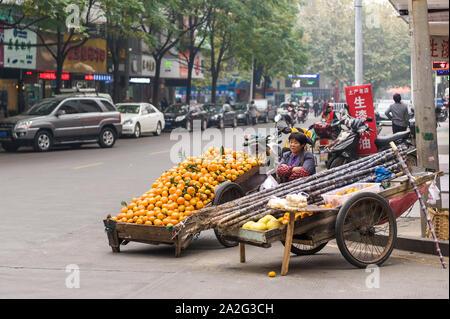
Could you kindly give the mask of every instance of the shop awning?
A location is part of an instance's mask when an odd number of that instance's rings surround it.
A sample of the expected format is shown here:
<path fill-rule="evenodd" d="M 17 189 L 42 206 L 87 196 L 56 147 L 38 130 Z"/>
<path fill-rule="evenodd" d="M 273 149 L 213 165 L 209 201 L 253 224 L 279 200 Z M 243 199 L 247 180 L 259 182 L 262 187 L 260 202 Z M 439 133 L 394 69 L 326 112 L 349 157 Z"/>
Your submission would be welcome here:
<path fill-rule="evenodd" d="M 449 0 L 427 0 L 428 8 L 428 18 L 430 29 L 430 35 L 437 36 L 442 36 L 449 35 Z M 405 22 L 409 23 L 408 6 L 409 0 L 388 0 L 401 17 Z"/>

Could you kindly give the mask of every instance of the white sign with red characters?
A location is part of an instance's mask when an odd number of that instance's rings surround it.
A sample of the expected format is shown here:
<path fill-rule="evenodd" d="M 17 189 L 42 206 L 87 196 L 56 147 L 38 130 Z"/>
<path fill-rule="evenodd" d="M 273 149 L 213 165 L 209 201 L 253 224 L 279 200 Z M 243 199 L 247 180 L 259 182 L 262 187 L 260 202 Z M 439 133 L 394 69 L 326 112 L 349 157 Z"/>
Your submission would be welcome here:
<path fill-rule="evenodd" d="M 361 135 L 357 150 L 357 154 L 362 155 L 377 153 L 378 151 L 374 143 L 375 139 L 377 138 L 376 129 L 376 125 L 372 93 L 370 84 L 358 86 L 346 87 L 345 90 L 347 103 L 349 107 L 349 115 L 362 121 L 371 129 L 375 132 L 370 132 L 370 135 Z M 372 122 L 365 122 L 368 117 L 372 117 Z"/>

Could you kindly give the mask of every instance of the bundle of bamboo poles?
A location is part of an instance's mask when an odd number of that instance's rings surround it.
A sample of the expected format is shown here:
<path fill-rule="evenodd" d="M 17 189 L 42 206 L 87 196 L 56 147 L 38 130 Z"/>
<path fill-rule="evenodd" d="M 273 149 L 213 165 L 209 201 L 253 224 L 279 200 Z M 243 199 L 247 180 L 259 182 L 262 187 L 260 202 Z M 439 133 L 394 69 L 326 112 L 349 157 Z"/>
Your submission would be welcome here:
<path fill-rule="evenodd" d="M 388 150 L 374 154 L 332 169 L 322 171 L 314 175 L 300 179 L 281 184 L 274 188 L 263 190 L 217 206 L 207 207 L 200 210 L 189 218 L 189 227 L 186 227 L 186 232 L 191 233 L 195 233 L 206 229 L 215 228 L 230 229 L 241 226 L 248 221 L 256 220 L 268 214 L 277 215 L 282 214 L 275 210 L 268 208 L 267 203 L 272 196 L 283 197 L 289 194 L 303 192 L 309 194 L 308 203 L 318 205 L 323 204 L 321 194 L 358 182 L 374 182 L 377 177 L 373 171 L 378 167 L 384 167 L 394 173 L 400 171 L 401 167 L 395 154 L 392 150 Z M 188 223 L 182 223 L 176 226 L 177 230 L 180 231 Z M 406 152 L 406 147 L 399 147 L 399 151 L 404 156 Z"/>

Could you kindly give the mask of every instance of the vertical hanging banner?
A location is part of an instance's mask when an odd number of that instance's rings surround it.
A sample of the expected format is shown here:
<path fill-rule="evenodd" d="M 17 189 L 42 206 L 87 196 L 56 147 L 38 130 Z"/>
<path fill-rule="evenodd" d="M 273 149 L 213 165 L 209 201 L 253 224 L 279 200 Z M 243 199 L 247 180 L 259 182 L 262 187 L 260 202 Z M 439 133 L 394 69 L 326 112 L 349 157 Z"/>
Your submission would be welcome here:
<path fill-rule="evenodd" d="M 362 155 L 372 154 L 378 152 L 377 148 L 374 143 L 375 139 L 377 138 L 377 134 L 375 117 L 371 85 L 367 83 L 367 85 L 354 86 L 345 88 L 346 99 L 349 107 L 349 115 L 362 121 L 371 129 L 375 132 L 370 132 L 370 135 L 362 135 L 357 148 L 357 154 Z M 372 122 L 365 122 L 368 117 L 372 117 Z"/>

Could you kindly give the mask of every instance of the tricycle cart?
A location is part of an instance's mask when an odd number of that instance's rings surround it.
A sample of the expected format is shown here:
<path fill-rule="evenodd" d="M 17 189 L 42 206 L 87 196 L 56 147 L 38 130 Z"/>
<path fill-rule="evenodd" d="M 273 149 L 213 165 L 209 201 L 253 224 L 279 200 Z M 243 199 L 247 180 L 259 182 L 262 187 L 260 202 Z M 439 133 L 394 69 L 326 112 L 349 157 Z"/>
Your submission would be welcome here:
<path fill-rule="evenodd" d="M 108 240 L 113 252 L 120 252 L 120 245 L 126 245 L 130 242 L 138 242 L 157 245 L 164 244 L 175 245 L 175 257 L 181 256 L 181 251 L 187 248 L 197 234 L 189 233 L 190 223 L 189 219 L 187 219 L 185 226 L 181 231 L 175 233 L 172 228 L 161 226 L 133 224 L 114 221 L 109 214 L 104 221 L 105 231 L 107 234 Z M 259 174 L 259 166 L 255 166 L 232 182 L 225 182 L 216 187 L 215 192 L 215 198 L 211 205 L 217 205 L 245 195 L 258 190 L 259 186 L 263 183 L 267 176 L 263 174 Z M 215 233 L 220 243 L 226 247 L 238 246 L 238 243 L 224 239 L 216 230 Z"/>
<path fill-rule="evenodd" d="M 239 242 L 240 261 L 245 263 L 245 244 L 268 248 L 273 242 L 280 241 L 285 245 L 282 263 L 281 275 L 287 275 L 291 252 L 297 255 L 312 255 L 324 248 L 329 241 L 336 239 L 340 251 L 347 261 L 356 267 L 364 268 L 371 264 L 381 265 L 388 259 L 395 246 L 397 234 L 396 219 L 401 213 L 395 215 L 389 203 L 390 199 L 401 197 L 413 191 L 413 187 L 407 178 L 404 176 L 391 181 L 392 186 L 379 193 L 364 192 L 356 194 L 338 208 L 327 208 L 316 206 L 308 206 L 307 210 L 315 214 L 295 221 L 295 214 L 291 212 L 288 224 L 268 231 L 258 231 L 240 228 L 228 231 L 221 229 L 221 236 L 225 239 L 232 241 Z M 433 180 L 436 174 L 424 172 L 415 176 L 417 186 L 422 187 Z"/>

